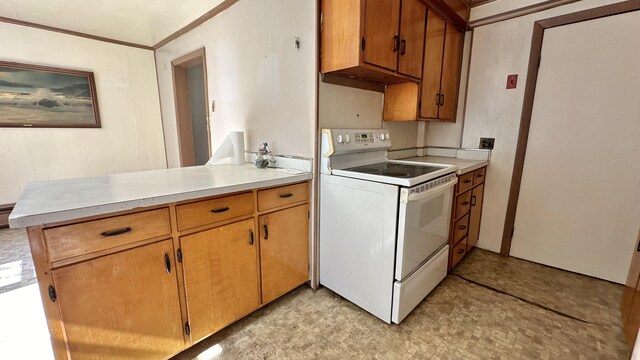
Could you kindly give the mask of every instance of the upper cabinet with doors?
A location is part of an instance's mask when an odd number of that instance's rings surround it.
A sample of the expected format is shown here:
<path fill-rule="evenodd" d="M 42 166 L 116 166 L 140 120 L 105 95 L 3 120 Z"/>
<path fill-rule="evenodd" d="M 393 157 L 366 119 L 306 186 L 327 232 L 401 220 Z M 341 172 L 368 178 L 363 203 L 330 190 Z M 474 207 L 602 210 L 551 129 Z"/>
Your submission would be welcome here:
<path fill-rule="evenodd" d="M 417 84 L 423 77 L 423 57 L 425 50 L 425 28 L 428 8 L 437 11 L 446 21 L 461 30 L 465 28 L 468 17 L 468 6 L 461 0 L 321 0 L 321 72 L 339 75 L 365 81 L 388 85 L 412 82 Z M 439 84 L 436 93 L 440 93 Z"/>
<path fill-rule="evenodd" d="M 425 56 L 423 66 L 423 76 L 421 84 L 419 112 L 419 118 L 424 119 L 446 121 L 455 121 L 455 113 L 457 102 L 463 34 L 433 11 L 429 11 L 427 18 L 427 28 L 425 44 Z"/>
<path fill-rule="evenodd" d="M 394 84 L 412 81 L 416 82 L 421 78 L 424 40 L 424 30 L 427 7 L 422 0 L 322 0 L 321 49 L 321 72 L 326 73 L 333 73 L 362 80 L 385 84 Z"/>
<path fill-rule="evenodd" d="M 459 85 L 462 55 L 463 33 L 453 24 L 434 11 L 430 9 L 427 16 L 424 52 L 424 58 L 422 64 L 422 77 L 417 90 L 411 87 L 396 85 L 388 86 L 385 92 L 385 113 L 384 120 L 391 121 L 424 120 L 455 122 L 455 118 Z"/>

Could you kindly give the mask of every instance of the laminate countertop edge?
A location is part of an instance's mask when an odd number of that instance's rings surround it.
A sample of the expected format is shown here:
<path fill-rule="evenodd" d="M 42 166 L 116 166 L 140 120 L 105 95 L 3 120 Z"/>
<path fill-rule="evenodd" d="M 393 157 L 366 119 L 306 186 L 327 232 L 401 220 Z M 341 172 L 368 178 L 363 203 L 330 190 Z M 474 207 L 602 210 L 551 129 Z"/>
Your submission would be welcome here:
<path fill-rule="evenodd" d="M 256 189 L 283 185 L 310 180 L 313 176 L 310 172 L 282 169 L 257 169 L 253 164 L 233 165 L 224 164 L 175 169 L 166 169 L 93 177 L 47 181 L 28 183 L 9 217 L 10 228 L 22 228 L 66 221 L 155 206 Z M 91 186 L 95 184 L 97 188 L 92 191 Z M 135 195 L 136 189 L 140 191 L 139 195 Z"/>
<path fill-rule="evenodd" d="M 441 156 L 424 156 L 420 157 L 414 157 L 402 159 L 399 159 L 403 161 L 408 161 L 426 164 L 433 164 L 454 165 L 458 167 L 457 174 L 460 175 L 476 170 L 489 165 L 490 161 L 488 160 L 479 160 L 465 159 Z"/>

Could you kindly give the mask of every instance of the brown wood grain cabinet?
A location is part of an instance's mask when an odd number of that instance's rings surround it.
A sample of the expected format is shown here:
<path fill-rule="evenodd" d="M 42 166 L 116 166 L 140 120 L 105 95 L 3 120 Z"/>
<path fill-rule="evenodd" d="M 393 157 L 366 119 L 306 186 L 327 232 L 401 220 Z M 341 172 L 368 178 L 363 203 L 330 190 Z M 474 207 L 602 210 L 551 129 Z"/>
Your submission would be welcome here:
<path fill-rule="evenodd" d="M 624 335 L 626 339 L 629 353 L 633 352 L 640 326 L 640 232 L 634 249 L 631 263 L 621 301 L 621 310 L 623 325 Z"/>
<path fill-rule="evenodd" d="M 422 0 L 322 0 L 321 5 L 322 16 L 321 33 L 321 73 L 333 73 L 361 80 L 384 84 L 397 84 L 412 81 L 417 83 L 421 76 L 424 39 L 424 30 L 427 6 Z"/>
<path fill-rule="evenodd" d="M 484 182 L 486 171 L 485 167 L 472 171 L 468 172 L 459 176 L 454 192 L 454 199 L 451 220 L 451 227 L 449 239 L 450 252 L 449 263 L 449 270 L 454 268 L 478 242 L 484 193 Z"/>
<path fill-rule="evenodd" d="M 385 91 L 384 108 L 384 121 L 398 121 L 421 120 L 455 122 L 461 67 L 463 35 L 457 28 L 436 12 L 429 10 L 427 14 L 426 31 L 424 38 L 424 57 L 421 64 L 422 68 L 418 91 L 414 90 L 401 84 L 388 85 Z"/>
<path fill-rule="evenodd" d="M 165 359 L 223 328 L 309 280 L 309 182 L 295 184 L 133 210 L 28 228 L 29 240 L 56 359 Z"/>

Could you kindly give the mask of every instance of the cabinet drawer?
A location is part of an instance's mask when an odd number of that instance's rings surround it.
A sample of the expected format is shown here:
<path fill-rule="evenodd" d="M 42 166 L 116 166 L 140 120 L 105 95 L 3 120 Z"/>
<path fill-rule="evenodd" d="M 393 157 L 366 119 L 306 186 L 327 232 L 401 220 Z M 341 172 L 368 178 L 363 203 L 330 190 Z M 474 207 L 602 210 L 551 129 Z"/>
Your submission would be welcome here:
<path fill-rule="evenodd" d="M 459 218 L 463 215 L 469 212 L 471 204 L 471 191 L 467 191 L 467 192 L 457 196 L 456 202 L 455 219 Z"/>
<path fill-rule="evenodd" d="M 153 210 L 68 225 L 43 230 L 50 261 L 56 261 L 103 250 L 151 238 L 163 236 L 169 236 L 171 232 L 170 217 L 168 208 Z"/>
<path fill-rule="evenodd" d="M 254 204 L 253 193 L 244 193 L 241 194 L 201 201 L 177 206 L 176 208 L 178 224 L 178 229 L 183 230 L 214 223 L 240 216 L 253 214 L 254 210 Z"/>
<path fill-rule="evenodd" d="M 465 237 L 467 236 L 468 230 L 469 219 L 469 215 L 465 215 L 464 217 L 458 220 L 454 223 L 453 236 L 454 241 L 453 242 L 454 245 L 459 241 Z"/>
<path fill-rule="evenodd" d="M 466 255 L 467 249 L 467 239 L 465 238 L 453 248 L 451 260 L 451 264 L 450 268 L 451 268 L 455 267 L 460 260 Z"/>
<path fill-rule="evenodd" d="M 309 185 L 306 181 L 305 183 L 294 184 L 275 188 L 258 191 L 258 207 L 259 211 L 263 211 L 274 208 L 302 201 L 307 201 L 309 196 Z"/>
<path fill-rule="evenodd" d="M 484 182 L 485 177 L 486 167 L 484 168 L 478 169 L 473 172 L 473 184 L 476 185 L 477 185 Z"/>
<path fill-rule="evenodd" d="M 458 194 L 460 194 L 471 188 L 473 185 L 473 172 L 468 172 L 470 173 L 463 174 L 459 176 L 458 189 Z"/>

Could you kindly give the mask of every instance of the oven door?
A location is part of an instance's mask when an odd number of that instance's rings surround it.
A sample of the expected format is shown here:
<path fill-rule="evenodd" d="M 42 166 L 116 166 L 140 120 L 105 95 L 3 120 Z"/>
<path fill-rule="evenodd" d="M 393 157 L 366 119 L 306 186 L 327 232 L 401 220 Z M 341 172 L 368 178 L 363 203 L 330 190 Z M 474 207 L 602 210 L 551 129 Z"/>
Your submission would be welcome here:
<path fill-rule="evenodd" d="M 450 221 L 453 197 L 453 188 L 457 181 L 457 177 L 453 174 L 410 188 L 402 188 L 399 207 L 398 236 L 396 258 L 395 279 L 401 281 L 406 278 L 422 264 L 430 258 L 448 242 Z"/>

